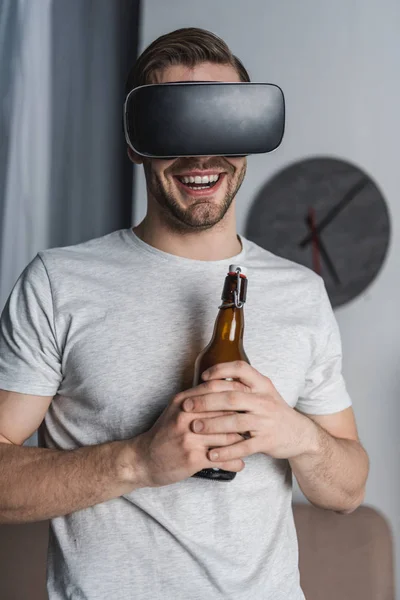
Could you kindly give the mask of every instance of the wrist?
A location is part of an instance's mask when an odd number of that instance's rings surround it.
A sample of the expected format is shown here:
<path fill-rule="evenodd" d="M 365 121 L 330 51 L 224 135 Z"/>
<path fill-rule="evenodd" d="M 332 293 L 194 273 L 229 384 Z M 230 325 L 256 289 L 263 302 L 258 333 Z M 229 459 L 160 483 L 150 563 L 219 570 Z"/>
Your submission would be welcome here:
<path fill-rule="evenodd" d="M 144 472 L 139 456 L 134 439 L 123 441 L 115 442 L 117 451 L 116 454 L 116 471 L 119 481 L 124 485 L 128 486 L 132 492 L 135 489 L 146 487 Z"/>
<path fill-rule="evenodd" d="M 303 430 L 301 436 L 301 442 L 298 446 L 302 449 L 297 456 L 316 456 L 320 454 L 321 448 L 321 430 L 319 426 L 311 419 L 305 415 L 301 415 L 303 418 Z"/>

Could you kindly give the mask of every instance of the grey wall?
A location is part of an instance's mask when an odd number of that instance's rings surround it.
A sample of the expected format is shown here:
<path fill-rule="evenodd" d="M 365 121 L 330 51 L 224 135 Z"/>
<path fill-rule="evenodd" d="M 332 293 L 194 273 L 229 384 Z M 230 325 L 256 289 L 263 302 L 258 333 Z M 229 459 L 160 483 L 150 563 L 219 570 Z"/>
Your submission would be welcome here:
<path fill-rule="evenodd" d="M 396 0 L 338 0 L 332 2 L 313 0 L 275 2 L 271 0 L 201 0 L 169 0 L 168 4 L 156 0 L 144 0 L 141 50 L 159 35 L 182 26 L 198 26 L 213 30 L 224 38 L 249 69 L 253 81 L 269 81 L 279 84 L 285 91 L 288 110 L 286 136 L 283 144 L 275 153 L 250 158 L 247 177 L 237 199 L 238 231 L 243 234 L 247 211 L 264 182 L 293 161 L 316 155 L 338 157 L 359 166 L 375 180 L 387 200 L 392 218 L 392 244 L 382 272 L 363 296 L 336 311 L 343 339 L 345 377 L 353 400 L 361 439 L 370 454 L 371 466 L 366 502 L 381 510 L 389 519 L 398 545 L 400 538 L 400 435 L 400 380 L 397 375 L 400 355 L 400 284 L 400 199 L 398 195 L 398 141 L 400 137 L 400 121 L 397 115 L 400 102 L 400 3 Z M 146 197 L 144 179 L 141 171 L 136 182 L 135 222 L 145 215 Z M 398 586 L 400 591 L 400 556 L 397 560 Z"/>

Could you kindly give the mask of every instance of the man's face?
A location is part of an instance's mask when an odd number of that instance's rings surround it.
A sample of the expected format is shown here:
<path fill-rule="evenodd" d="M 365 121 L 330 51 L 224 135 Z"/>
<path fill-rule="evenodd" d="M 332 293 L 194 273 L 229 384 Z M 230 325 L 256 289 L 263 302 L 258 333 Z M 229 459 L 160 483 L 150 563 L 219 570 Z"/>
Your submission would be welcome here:
<path fill-rule="evenodd" d="M 245 175 L 247 162 L 245 157 L 236 157 L 207 156 L 203 157 L 183 157 L 169 160 L 159 159 L 143 159 L 145 173 L 148 191 L 157 202 L 162 211 L 162 215 L 173 229 L 183 231 L 204 230 L 212 227 L 223 219 L 240 187 Z M 163 83 L 182 81 L 241 81 L 235 69 L 229 65 L 204 63 L 191 69 L 180 65 L 170 67 L 159 73 L 156 82 Z"/>

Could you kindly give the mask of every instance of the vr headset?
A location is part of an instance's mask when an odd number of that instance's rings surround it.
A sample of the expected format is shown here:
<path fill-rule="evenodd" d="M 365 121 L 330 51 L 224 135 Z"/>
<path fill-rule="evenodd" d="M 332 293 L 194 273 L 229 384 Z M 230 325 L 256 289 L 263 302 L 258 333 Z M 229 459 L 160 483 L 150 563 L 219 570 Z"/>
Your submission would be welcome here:
<path fill-rule="evenodd" d="M 145 85 L 135 88 L 127 96 L 124 107 L 124 127 L 126 141 L 133 151 L 145 157 L 168 159 L 189 156 L 240 156 L 270 152 L 279 146 L 284 135 L 285 113 L 284 96 L 282 90 L 276 85 L 264 83 L 203 82 L 195 81 Z"/>

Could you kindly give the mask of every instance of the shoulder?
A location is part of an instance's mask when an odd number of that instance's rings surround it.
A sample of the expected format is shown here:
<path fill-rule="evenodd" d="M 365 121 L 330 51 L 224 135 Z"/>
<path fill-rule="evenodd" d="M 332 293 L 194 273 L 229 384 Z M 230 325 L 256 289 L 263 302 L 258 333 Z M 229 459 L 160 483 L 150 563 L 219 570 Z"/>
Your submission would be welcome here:
<path fill-rule="evenodd" d="M 76 270 L 76 272 L 82 269 L 89 270 L 95 265 L 107 262 L 106 258 L 111 258 L 119 245 L 123 245 L 123 240 L 124 230 L 118 230 L 102 236 L 80 243 L 62 247 L 55 247 L 39 252 L 37 256 L 42 262 L 50 277 L 65 270 Z"/>

